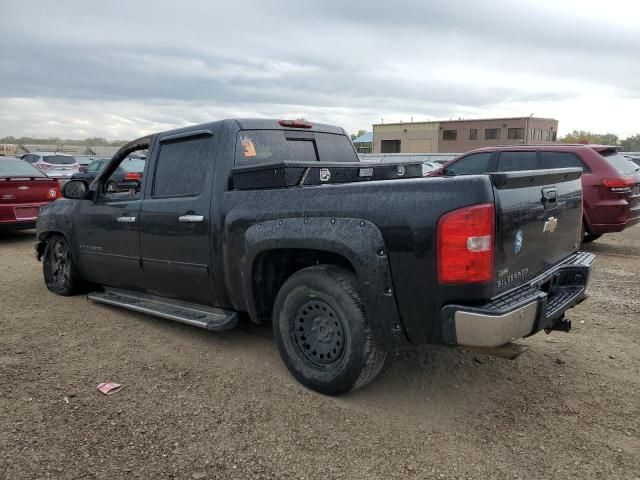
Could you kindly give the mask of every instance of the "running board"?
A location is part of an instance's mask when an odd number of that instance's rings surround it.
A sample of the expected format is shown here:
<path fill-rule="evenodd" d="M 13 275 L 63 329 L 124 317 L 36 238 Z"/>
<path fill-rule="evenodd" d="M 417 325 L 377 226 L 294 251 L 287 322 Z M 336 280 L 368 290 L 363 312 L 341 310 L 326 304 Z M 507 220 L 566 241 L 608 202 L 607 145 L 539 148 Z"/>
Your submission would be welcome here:
<path fill-rule="evenodd" d="M 101 292 L 89 293 L 88 298 L 96 302 L 119 307 L 176 321 L 212 331 L 221 331 L 233 329 L 238 324 L 239 318 L 237 313 L 214 307 L 206 306 L 130 291 L 111 288 L 106 288 Z"/>

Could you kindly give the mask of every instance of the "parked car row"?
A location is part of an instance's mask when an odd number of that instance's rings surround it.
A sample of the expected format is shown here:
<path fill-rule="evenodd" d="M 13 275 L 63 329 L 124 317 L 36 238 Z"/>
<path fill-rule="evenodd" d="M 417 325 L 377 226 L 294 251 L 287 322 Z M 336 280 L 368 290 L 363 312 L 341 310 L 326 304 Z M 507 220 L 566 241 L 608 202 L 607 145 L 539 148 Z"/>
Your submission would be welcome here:
<path fill-rule="evenodd" d="M 640 223 L 640 164 L 631 158 L 619 153 L 620 147 L 597 145 L 558 145 L 548 145 L 500 146 L 483 148 L 471 151 L 449 162 L 441 169 L 431 172 L 429 176 L 449 176 L 482 174 L 489 172 L 508 172 L 570 167 L 577 167 L 582 170 L 583 204 L 583 240 L 587 242 L 595 240 L 606 233 L 622 231 L 626 228 Z"/>

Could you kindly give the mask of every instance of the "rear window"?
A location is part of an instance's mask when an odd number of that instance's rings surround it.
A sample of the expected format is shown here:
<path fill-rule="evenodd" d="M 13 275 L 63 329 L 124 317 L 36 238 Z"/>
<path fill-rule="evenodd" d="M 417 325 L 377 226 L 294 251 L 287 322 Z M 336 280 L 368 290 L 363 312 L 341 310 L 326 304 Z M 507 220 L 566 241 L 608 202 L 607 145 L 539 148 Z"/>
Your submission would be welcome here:
<path fill-rule="evenodd" d="M 128 172 L 143 172 L 145 165 L 145 161 L 140 159 L 126 158 L 119 166 Z"/>
<path fill-rule="evenodd" d="M 68 165 L 75 164 L 76 162 L 75 158 L 71 156 L 55 155 L 51 155 L 49 156 L 44 156 L 43 161 L 50 164 L 59 165 Z"/>
<path fill-rule="evenodd" d="M 616 151 L 610 150 L 605 151 L 598 153 L 605 158 L 608 162 L 611 165 L 622 174 L 628 174 L 640 171 L 640 167 L 628 158 L 621 154 Z"/>
<path fill-rule="evenodd" d="M 582 168 L 583 171 L 588 172 L 589 170 L 579 157 L 575 153 L 567 152 L 540 151 L 541 165 L 540 169 L 566 168 L 575 167 Z"/>
<path fill-rule="evenodd" d="M 528 170 L 533 170 L 537 169 L 537 156 L 535 151 L 506 151 L 500 153 L 497 169 L 500 172 L 506 172 Z"/>
<path fill-rule="evenodd" d="M 358 162 L 359 160 L 351 142 L 346 136 L 322 133 L 272 130 L 240 131 L 237 138 L 235 165 L 244 166 L 275 162 L 314 162 L 320 160 L 327 162 Z"/>
<path fill-rule="evenodd" d="M 47 177 L 40 170 L 21 160 L 0 160 L 0 177 L 16 177 L 20 178 L 25 177 Z"/>
<path fill-rule="evenodd" d="M 104 159 L 100 160 L 95 160 L 90 163 L 87 167 L 87 171 L 92 172 L 99 172 L 106 164 L 108 160 Z"/>

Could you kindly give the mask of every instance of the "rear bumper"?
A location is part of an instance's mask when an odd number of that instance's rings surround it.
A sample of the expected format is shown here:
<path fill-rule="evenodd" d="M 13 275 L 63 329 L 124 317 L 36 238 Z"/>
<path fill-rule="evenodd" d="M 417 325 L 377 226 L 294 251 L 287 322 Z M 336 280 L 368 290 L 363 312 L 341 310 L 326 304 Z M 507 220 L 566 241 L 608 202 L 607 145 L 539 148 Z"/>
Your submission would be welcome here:
<path fill-rule="evenodd" d="M 578 252 L 560 264 L 517 289 L 495 298 L 489 303 L 479 306 L 449 305 L 442 308 L 443 339 L 447 344 L 480 347 L 495 347 L 503 345 L 515 339 L 531 335 L 543 329 L 555 329 L 568 330 L 571 324 L 563 319 L 565 312 L 585 299 L 595 255 L 585 252 Z"/>
<path fill-rule="evenodd" d="M 36 226 L 36 220 L 30 221 L 20 221 L 4 222 L 0 222 L 0 232 L 21 230 L 34 229 Z"/>
<path fill-rule="evenodd" d="M 629 227 L 640 224 L 640 202 L 634 202 L 630 204 L 625 200 L 621 205 L 617 205 L 604 207 L 599 207 L 597 216 L 598 220 L 606 219 L 609 223 L 597 223 L 593 222 L 588 224 L 589 233 L 596 235 L 608 233 L 620 232 Z"/>
<path fill-rule="evenodd" d="M 5 204 L 0 205 L 0 227 L 9 228 L 34 228 L 27 225 L 35 225 L 37 218 L 42 207 L 51 202 L 35 202 L 33 203 Z M 23 216 L 16 213 L 19 209 L 33 209 L 37 212 L 35 215 Z"/>
<path fill-rule="evenodd" d="M 596 235 L 600 235 L 600 234 L 620 232 L 626 229 L 635 225 L 640 224 L 640 216 L 628 219 L 624 222 L 612 224 L 592 224 L 589 228 L 589 233 Z"/>

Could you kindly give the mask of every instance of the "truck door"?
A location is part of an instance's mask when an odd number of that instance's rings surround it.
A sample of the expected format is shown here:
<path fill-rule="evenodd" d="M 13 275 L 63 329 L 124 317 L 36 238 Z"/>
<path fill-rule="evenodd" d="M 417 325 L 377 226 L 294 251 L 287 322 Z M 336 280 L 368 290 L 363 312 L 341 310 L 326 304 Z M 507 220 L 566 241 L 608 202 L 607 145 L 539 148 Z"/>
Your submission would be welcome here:
<path fill-rule="evenodd" d="M 210 238 L 211 218 L 210 210 L 215 160 L 215 147 L 216 139 L 210 130 L 197 130 L 183 133 L 159 136 L 153 151 L 150 177 L 145 189 L 145 196 L 140 209 L 141 253 L 145 288 L 149 293 L 207 305 L 218 305 L 212 273 Z"/>
<path fill-rule="evenodd" d="M 73 246 L 76 251 L 82 273 L 89 280 L 98 284 L 127 289 L 142 290 L 143 274 L 140 261 L 140 232 L 139 211 L 142 199 L 141 189 L 133 189 L 122 192 L 106 192 L 105 185 L 110 178 L 101 179 L 97 178 L 96 195 L 94 199 L 80 200 L 74 222 Z M 137 145 L 133 145 L 131 149 L 119 152 L 120 159 L 113 158 L 115 162 L 121 162 L 127 154 L 137 150 Z M 143 189 L 149 165 L 145 165 L 145 172 L 141 182 Z M 147 142 L 140 148 L 145 148 L 149 145 L 150 139 L 138 139 Z"/>

